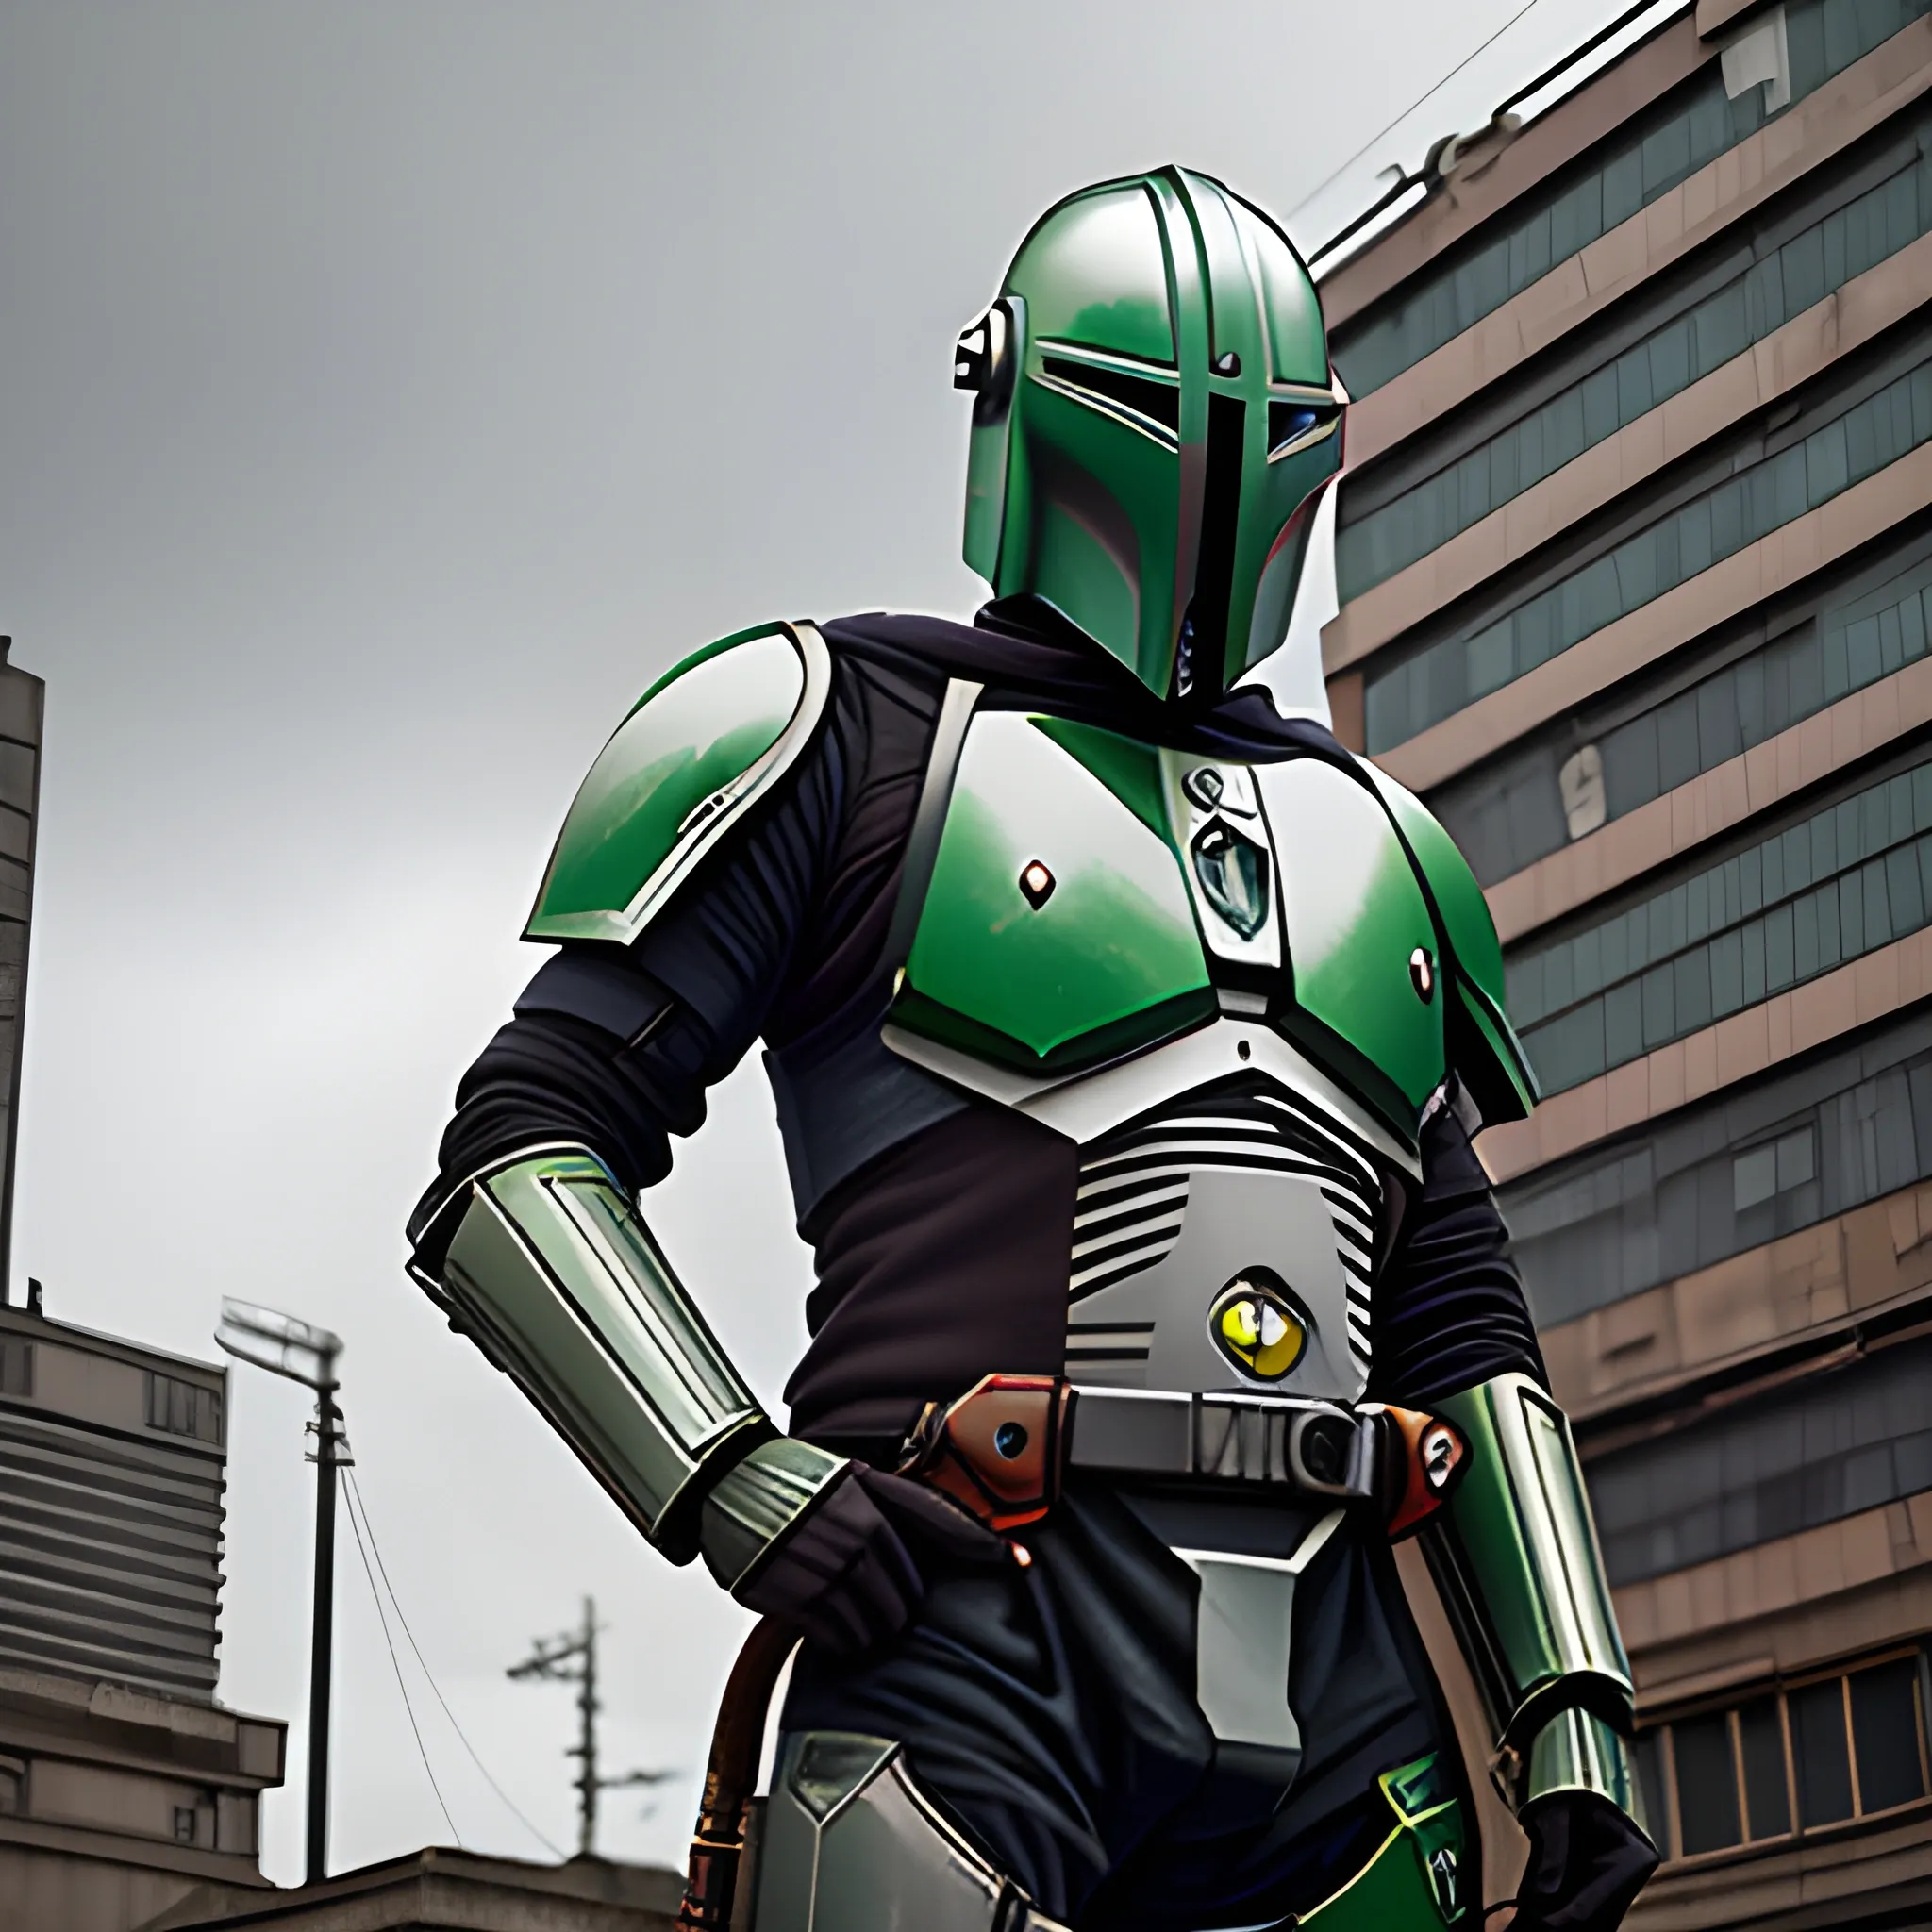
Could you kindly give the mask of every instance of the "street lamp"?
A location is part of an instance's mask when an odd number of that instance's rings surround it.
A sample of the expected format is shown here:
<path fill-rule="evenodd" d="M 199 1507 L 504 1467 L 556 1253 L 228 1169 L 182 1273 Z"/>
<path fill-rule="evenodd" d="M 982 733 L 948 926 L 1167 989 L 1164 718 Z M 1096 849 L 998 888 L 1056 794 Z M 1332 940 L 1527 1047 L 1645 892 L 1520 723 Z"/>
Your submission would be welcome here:
<path fill-rule="evenodd" d="M 325 1879 L 336 1468 L 349 1464 L 340 1410 L 335 1402 L 337 1359 L 344 1345 L 337 1335 L 275 1310 L 225 1297 L 215 1341 L 227 1354 L 311 1389 L 317 1399 L 315 1460 L 318 1466 L 308 1790 L 307 1882 L 313 1885 Z"/>

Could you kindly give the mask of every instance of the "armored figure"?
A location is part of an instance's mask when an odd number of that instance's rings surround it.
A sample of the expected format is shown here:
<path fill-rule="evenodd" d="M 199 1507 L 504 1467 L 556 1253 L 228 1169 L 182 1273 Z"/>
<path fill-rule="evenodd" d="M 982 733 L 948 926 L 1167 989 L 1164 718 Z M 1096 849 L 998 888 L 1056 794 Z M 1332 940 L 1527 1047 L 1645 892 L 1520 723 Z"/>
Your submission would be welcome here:
<path fill-rule="evenodd" d="M 1516 1924 L 1608 1932 L 1655 1866 L 1630 1773 L 1632 1692 L 1579 1473 L 1472 1135 L 1533 1105 L 1534 1081 L 1503 1011 L 1500 947 L 1474 876 L 1423 805 L 1275 694 L 1316 502 L 1341 466 L 1343 410 L 1311 278 L 1274 222 L 1217 182 L 1174 167 L 1074 194 L 1038 223 L 956 361 L 973 408 L 964 555 L 995 592 L 971 625 L 901 613 L 762 625 L 695 652 L 646 691 L 596 760 L 563 824 L 525 936 L 557 946 L 467 1077 L 411 1235 L 415 1278 L 548 1417 L 650 1541 L 801 1634 L 751 1906 L 757 1932 L 1481 1925 L 1472 1807 L 1444 1708 L 1397 1577 L 1391 1540 L 1418 1534 L 1489 1712 L 1497 1777 L 1532 1842 Z M 704 1092 L 760 1037 L 815 1282 L 785 1431 L 761 1411 L 650 1233 L 642 1196 L 704 1115 Z"/>

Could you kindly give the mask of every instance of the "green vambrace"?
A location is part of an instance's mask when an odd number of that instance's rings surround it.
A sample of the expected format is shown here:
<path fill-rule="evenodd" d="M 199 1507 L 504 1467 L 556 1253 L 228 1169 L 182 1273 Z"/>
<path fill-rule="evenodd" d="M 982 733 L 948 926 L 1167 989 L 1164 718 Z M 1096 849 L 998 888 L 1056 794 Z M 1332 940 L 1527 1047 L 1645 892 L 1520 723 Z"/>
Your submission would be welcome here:
<path fill-rule="evenodd" d="M 675 1561 L 687 1562 L 701 1549 L 721 1583 L 737 1587 L 775 1540 L 845 1468 L 844 1460 L 778 1434 L 724 1353 L 626 1197 L 601 1163 L 578 1147 L 533 1151 L 471 1180 L 445 1204 L 409 1268 L 451 1317 L 523 1389 L 644 1535 Z"/>
<path fill-rule="evenodd" d="M 1518 1812 L 1563 1790 L 1594 1791 L 1642 1824 L 1642 1812 L 1626 1740 L 1634 1724 L 1634 1694 L 1628 1660 L 1622 1646 L 1574 1441 L 1563 1411 L 1531 1377 L 1513 1372 L 1437 1403 L 1437 1410 L 1461 1429 L 1471 1448 L 1467 1470 L 1442 1510 L 1423 1532 L 1422 1544 L 1486 1707 L 1495 1743 L 1497 1779 Z"/>

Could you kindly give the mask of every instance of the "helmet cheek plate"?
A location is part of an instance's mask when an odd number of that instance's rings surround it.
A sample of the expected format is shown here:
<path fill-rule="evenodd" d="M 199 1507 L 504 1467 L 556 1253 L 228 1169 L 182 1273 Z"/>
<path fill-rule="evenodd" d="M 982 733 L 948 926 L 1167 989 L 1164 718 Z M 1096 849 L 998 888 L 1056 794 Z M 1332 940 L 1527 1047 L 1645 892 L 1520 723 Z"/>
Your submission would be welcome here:
<path fill-rule="evenodd" d="M 964 544 L 966 559 L 1003 596 L 1032 596 L 1054 608 L 1165 698 L 1212 698 L 1281 643 L 1294 600 L 1314 496 L 1339 466 L 1341 406 L 1329 376 L 1318 300 L 1303 263 L 1269 219 L 1208 177 L 1173 168 L 1081 191 L 1046 213 L 1022 244 L 995 307 L 962 336 L 955 380 L 975 391 Z"/>

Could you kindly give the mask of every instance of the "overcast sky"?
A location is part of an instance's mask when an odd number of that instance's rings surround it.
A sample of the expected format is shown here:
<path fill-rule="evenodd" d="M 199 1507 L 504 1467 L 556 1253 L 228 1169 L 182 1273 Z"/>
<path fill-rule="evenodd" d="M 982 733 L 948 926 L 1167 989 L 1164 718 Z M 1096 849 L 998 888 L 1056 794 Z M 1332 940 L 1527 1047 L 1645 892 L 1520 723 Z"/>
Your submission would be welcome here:
<path fill-rule="evenodd" d="M 445 1330 L 401 1273 L 403 1220 L 427 1176 L 455 1081 L 541 957 L 516 938 L 560 816 L 590 758 L 645 682 L 701 641 L 760 619 L 892 606 L 967 613 L 980 593 L 957 556 L 966 414 L 949 386 L 950 351 L 1036 213 L 1080 182 L 1174 158 L 1221 175 L 1283 215 L 1520 8 L 1521 0 L 867 6 L 240 0 L 223 5 L 0 0 L 0 628 L 49 690 L 13 1278 L 42 1277 L 49 1314 L 204 1357 L 223 1293 L 266 1302 L 339 1329 L 356 1469 L 402 1606 L 448 1701 L 497 1777 L 553 1840 L 572 1842 L 569 1692 L 504 1681 L 503 1670 L 596 1595 L 605 1636 L 606 1768 L 676 1767 L 653 1816 L 635 1791 L 607 1798 L 602 1850 L 681 1860 L 715 1697 L 744 1620 L 702 1574 L 657 1560 L 507 1384 Z M 265 1869 L 300 1877 L 310 1506 L 300 1391 L 242 1368 L 232 1386 L 223 1700 L 291 1721 L 289 1785 L 265 1807 Z M 808 1258 L 795 1236 L 763 1076 L 748 1062 L 649 1208 L 752 1382 L 774 1403 L 802 1333 Z M 340 1868 L 450 1839 L 416 1753 L 346 1524 L 339 1568 L 334 1863 Z M 486 1787 L 413 1677 L 428 1751 L 464 1843 L 544 1855 Z M 1469 78 L 1486 107 L 1612 8 L 1546 0 Z"/>

